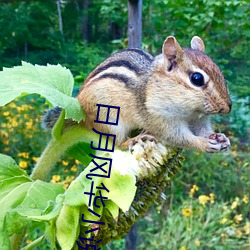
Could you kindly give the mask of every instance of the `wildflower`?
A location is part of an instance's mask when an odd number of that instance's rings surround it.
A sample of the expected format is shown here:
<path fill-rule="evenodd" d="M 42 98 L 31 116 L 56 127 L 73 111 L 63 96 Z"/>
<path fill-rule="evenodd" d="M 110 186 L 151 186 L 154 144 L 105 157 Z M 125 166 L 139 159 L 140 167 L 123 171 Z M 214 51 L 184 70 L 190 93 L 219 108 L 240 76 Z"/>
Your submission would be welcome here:
<path fill-rule="evenodd" d="M 210 203 L 213 204 L 214 203 L 214 199 L 215 197 L 214 193 L 210 193 L 209 195 L 210 199 Z"/>
<path fill-rule="evenodd" d="M 237 150 L 233 150 L 232 153 L 234 156 L 237 155 Z"/>
<path fill-rule="evenodd" d="M 235 209 L 239 204 L 239 199 L 237 196 L 235 200 L 232 204 L 231 207 L 231 209 Z"/>
<path fill-rule="evenodd" d="M 248 195 L 244 195 L 243 200 L 244 203 L 247 204 L 249 200 L 249 199 Z"/>
<path fill-rule="evenodd" d="M 227 165 L 228 167 L 228 163 L 226 162 L 221 162 L 221 165 L 226 167 Z"/>
<path fill-rule="evenodd" d="M 66 179 L 67 182 L 71 182 L 76 178 L 73 176 L 67 176 Z"/>
<path fill-rule="evenodd" d="M 220 221 L 220 224 L 225 224 L 226 223 L 228 219 L 224 217 L 224 219 L 223 217 Z"/>
<path fill-rule="evenodd" d="M 20 157 L 27 158 L 28 160 L 29 156 L 29 152 L 22 152 L 18 153 L 19 158 Z"/>
<path fill-rule="evenodd" d="M 25 169 L 28 167 L 28 163 L 26 161 L 23 161 L 19 162 L 19 164 L 20 168 Z"/>
<path fill-rule="evenodd" d="M 63 160 L 62 161 L 63 166 L 68 166 L 69 163 L 67 161 Z"/>
<path fill-rule="evenodd" d="M 186 250 L 186 247 L 182 246 L 179 250 Z"/>
<path fill-rule="evenodd" d="M 189 193 L 189 196 L 192 198 L 195 192 L 199 190 L 199 187 L 197 185 L 193 185 Z"/>
<path fill-rule="evenodd" d="M 200 195 L 198 198 L 200 204 L 202 204 L 204 206 L 210 199 L 208 196 L 204 195 Z"/>
<path fill-rule="evenodd" d="M 244 230 L 246 234 L 250 234 L 250 222 L 249 221 L 247 222 L 246 223 L 244 227 Z"/>
<path fill-rule="evenodd" d="M 26 123 L 26 128 L 28 129 L 32 129 L 33 123 L 33 121 L 31 120 L 27 122 Z"/>
<path fill-rule="evenodd" d="M 12 102 L 13 103 L 11 103 L 8 105 L 12 108 L 16 108 L 16 104 Z"/>
<path fill-rule="evenodd" d="M 182 214 L 187 217 L 189 217 L 192 213 L 192 209 L 189 207 L 184 208 L 182 210 Z"/>
<path fill-rule="evenodd" d="M 235 215 L 234 218 L 235 223 L 238 224 L 243 220 L 243 218 L 242 214 L 238 214 L 240 215 Z"/>
<path fill-rule="evenodd" d="M 17 127 L 18 126 L 18 122 L 14 119 L 13 118 L 10 122 L 11 126 L 13 127 Z"/>
<path fill-rule="evenodd" d="M 3 112 L 4 117 L 5 116 L 9 116 L 9 112 L 8 111 L 4 111 L 6 112 Z"/>
<path fill-rule="evenodd" d="M 75 160 L 75 164 L 79 165 L 80 164 L 82 163 L 78 160 Z"/>
<path fill-rule="evenodd" d="M 2 138 L 8 138 L 8 136 L 9 136 L 7 132 L 3 130 L 0 130 L 0 134 Z"/>
<path fill-rule="evenodd" d="M 197 247 L 200 247 L 201 243 L 199 239 L 197 237 L 194 242 Z"/>
<path fill-rule="evenodd" d="M 63 186 L 66 191 L 67 187 L 68 189 L 69 183 L 65 182 L 64 181 Z"/>
<path fill-rule="evenodd" d="M 76 164 L 75 166 L 74 164 L 71 168 L 71 171 L 76 172 L 77 170 Z"/>
<path fill-rule="evenodd" d="M 52 178 L 51 182 L 54 183 L 58 183 L 59 182 L 61 177 L 59 176 L 61 175 L 53 175 Z"/>
<path fill-rule="evenodd" d="M 32 157 L 32 160 L 35 162 L 37 162 L 39 158 L 40 157 Z"/>

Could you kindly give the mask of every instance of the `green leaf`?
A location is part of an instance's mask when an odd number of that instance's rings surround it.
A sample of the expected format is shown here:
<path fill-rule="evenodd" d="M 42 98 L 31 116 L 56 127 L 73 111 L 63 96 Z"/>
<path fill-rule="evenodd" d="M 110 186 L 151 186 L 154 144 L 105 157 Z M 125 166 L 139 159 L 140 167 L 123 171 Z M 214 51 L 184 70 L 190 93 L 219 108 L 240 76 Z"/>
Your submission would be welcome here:
<path fill-rule="evenodd" d="M 113 201 L 109 200 L 105 201 L 105 209 L 109 210 L 109 211 L 114 219 L 116 219 L 118 217 L 119 213 L 119 208 Z"/>
<path fill-rule="evenodd" d="M 103 179 L 103 182 L 105 186 L 109 189 L 109 193 L 106 192 L 105 195 L 106 196 L 121 208 L 123 212 L 124 212 L 128 211 L 131 204 L 134 198 L 136 190 L 136 180 L 134 176 L 129 174 L 123 175 L 117 170 L 113 168 L 112 171 L 110 178 Z"/>
<path fill-rule="evenodd" d="M 42 212 L 46 207 L 49 200 L 55 200 L 56 196 L 59 194 L 64 192 L 64 188 L 60 185 L 56 184 L 43 182 L 39 180 L 38 180 L 34 182 L 33 182 L 28 191 L 26 196 L 23 201 L 20 205 L 21 208 L 30 209 L 30 208 L 38 210 Z"/>
<path fill-rule="evenodd" d="M 61 210 L 60 214 L 56 221 L 56 237 L 60 245 L 61 249 L 67 250 L 71 250 L 75 243 L 77 236 L 78 238 L 79 226 L 79 220 L 80 208 L 78 207 L 74 207 L 66 205 L 64 205 Z"/>
<path fill-rule="evenodd" d="M 25 176 L 28 178 L 27 174 L 18 166 L 14 160 L 14 159 L 9 156 L 1 154 L 0 155 L 0 181 L 3 180 L 14 177 L 21 176 Z M 2 191 L 1 188 L 0 190 Z"/>
<path fill-rule="evenodd" d="M 5 105 L 19 96 L 36 93 L 44 97 L 54 106 L 59 106 L 65 110 L 66 114 L 66 118 L 71 118 L 77 121 L 83 120 L 84 116 L 82 108 L 80 104 L 76 98 L 71 97 L 73 89 L 74 80 L 70 71 L 64 67 L 60 65 L 49 65 L 45 66 L 33 65 L 22 61 L 22 66 L 17 66 L 13 68 L 4 68 L 2 72 L 0 72 L 0 106 Z"/>
<path fill-rule="evenodd" d="M 22 184 L 23 183 L 27 182 L 31 182 L 30 178 L 29 178 L 25 176 L 19 176 L 15 177 L 12 177 L 5 180 L 1 180 L 0 183 L 0 200 L 5 197 L 9 193 L 18 186 Z"/>
<path fill-rule="evenodd" d="M 91 148 L 89 143 L 79 142 L 81 143 L 78 143 L 69 148 L 66 153 L 73 158 L 78 160 L 84 164 L 87 165 L 91 162 L 92 158 L 92 157 L 89 156 L 90 153 L 94 155 L 95 155 L 95 150 L 94 150 Z"/>

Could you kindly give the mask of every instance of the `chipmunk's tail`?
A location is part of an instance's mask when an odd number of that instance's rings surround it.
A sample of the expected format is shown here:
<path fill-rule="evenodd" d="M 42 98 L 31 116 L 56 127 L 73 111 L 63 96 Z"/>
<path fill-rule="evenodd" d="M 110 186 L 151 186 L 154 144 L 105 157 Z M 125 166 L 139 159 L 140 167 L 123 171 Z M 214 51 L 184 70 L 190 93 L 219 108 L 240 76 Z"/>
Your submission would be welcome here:
<path fill-rule="evenodd" d="M 62 109 L 60 107 L 56 106 L 56 107 L 49 109 L 46 111 L 45 111 L 44 115 L 41 120 L 42 128 L 46 130 L 52 130 L 52 129 L 56 123 L 61 113 Z"/>

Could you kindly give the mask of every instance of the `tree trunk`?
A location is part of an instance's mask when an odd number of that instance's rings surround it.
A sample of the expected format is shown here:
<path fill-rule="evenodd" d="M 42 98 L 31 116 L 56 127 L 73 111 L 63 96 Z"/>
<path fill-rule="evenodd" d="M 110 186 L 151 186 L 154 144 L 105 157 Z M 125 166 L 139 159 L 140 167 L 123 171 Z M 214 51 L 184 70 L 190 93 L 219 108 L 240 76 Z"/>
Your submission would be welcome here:
<path fill-rule="evenodd" d="M 89 39 L 89 27 L 88 12 L 89 4 L 89 0 L 83 0 L 82 3 L 83 16 L 82 17 L 82 39 L 86 41 L 90 40 Z"/>
<path fill-rule="evenodd" d="M 129 233 L 127 234 L 126 239 L 125 249 L 128 250 L 136 250 L 137 234 L 137 224 L 136 224 L 132 226 Z"/>
<path fill-rule="evenodd" d="M 129 0 L 128 3 L 128 16 L 129 14 L 128 23 L 128 47 L 131 48 L 141 48 L 142 46 L 142 0 Z"/>
<path fill-rule="evenodd" d="M 63 26 L 62 17 L 60 4 L 60 0 L 57 0 L 57 9 L 58 13 L 59 25 L 59 29 L 62 36 L 63 36 Z"/>

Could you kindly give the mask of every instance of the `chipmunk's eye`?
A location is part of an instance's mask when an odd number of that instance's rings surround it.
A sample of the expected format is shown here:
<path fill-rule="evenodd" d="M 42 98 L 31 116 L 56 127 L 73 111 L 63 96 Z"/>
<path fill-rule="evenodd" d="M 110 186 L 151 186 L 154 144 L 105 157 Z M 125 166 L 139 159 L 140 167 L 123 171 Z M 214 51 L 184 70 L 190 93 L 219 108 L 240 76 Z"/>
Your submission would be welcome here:
<path fill-rule="evenodd" d="M 190 78 L 191 82 L 196 86 L 200 87 L 204 85 L 204 78 L 202 74 L 198 72 L 194 72 L 196 73 L 191 73 Z"/>

